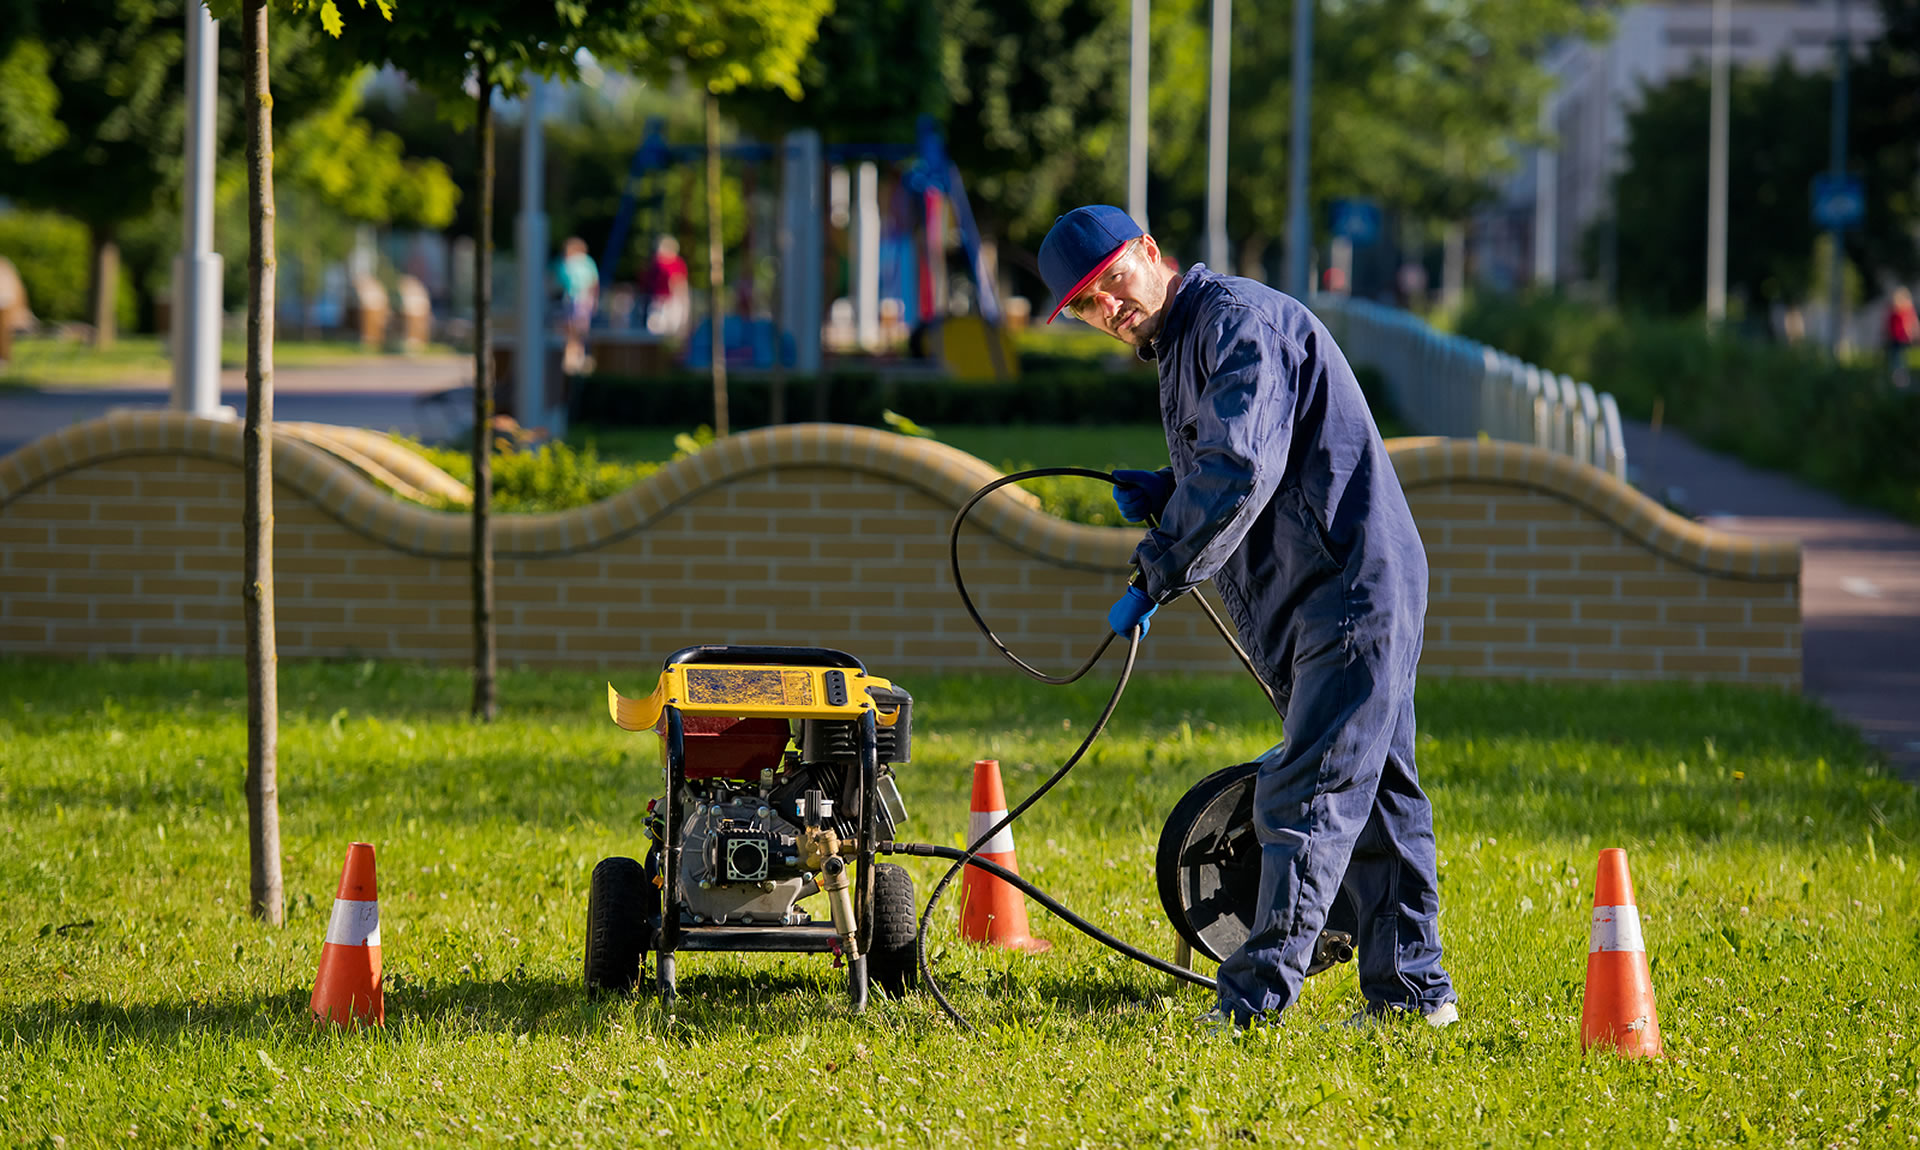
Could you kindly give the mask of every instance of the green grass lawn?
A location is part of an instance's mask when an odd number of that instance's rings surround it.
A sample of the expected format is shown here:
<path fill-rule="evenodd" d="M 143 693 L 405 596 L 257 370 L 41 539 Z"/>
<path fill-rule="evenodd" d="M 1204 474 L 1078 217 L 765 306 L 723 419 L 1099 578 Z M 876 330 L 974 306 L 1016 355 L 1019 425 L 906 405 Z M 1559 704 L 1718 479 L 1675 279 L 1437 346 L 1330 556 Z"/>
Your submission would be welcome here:
<path fill-rule="evenodd" d="M 0 368 L 0 388 L 63 386 L 111 386 L 161 383 L 170 378 L 170 361 L 160 336 L 133 335 L 119 337 L 111 347 L 100 350 L 75 339 L 23 338 L 15 341 L 13 359 Z M 275 368 L 321 367 L 356 364 L 383 357 L 385 353 L 365 350 L 355 343 L 341 341 L 282 339 L 275 342 Z M 245 343 L 229 340 L 222 345 L 222 368 L 233 369 L 245 366 Z M 447 354 L 451 349 L 436 344 L 431 350 L 436 354 Z"/>
<path fill-rule="evenodd" d="M 1464 1020 L 1443 1033 L 1415 1025 L 1353 1032 L 1338 1025 L 1360 1004 L 1350 966 L 1315 979 L 1284 1025 L 1209 1039 L 1194 1022 L 1211 1000 L 1109 954 L 1035 909 L 1035 930 L 1058 944 L 1046 957 L 983 953 L 955 944 L 949 905 L 933 942 L 947 986 L 982 1033 L 958 1034 L 924 994 L 848 1015 L 842 977 L 822 957 L 685 956 L 677 1010 L 646 1000 L 589 1002 L 579 986 L 587 875 L 601 856 L 639 852 L 638 820 L 658 784 L 656 741 L 611 726 L 599 675 L 506 673 L 499 724 L 466 723 L 464 673 L 372 663 L 282 666 L 281 791 L 289 917 L 281 930 L 247 916 L 244 683 L 237 663 L 0 664 L 0 1141 L 28 1145 L 164 1144 L 971 1145 L 1481 1145 L 1910 1144 L 1920 1137 L 1914 1102 L 1920 1029 L 1920 908 L 1915 791 L 1874 770 L 1861 743 L 1815 706 L 1780 694 L 1673 686 L 1570 688 L 1431 680 L 1421 686 L 1421 768 L 1436 805 L 1447 952 Z M 1160 821 L 1191 780 L 1269 746 L 1278 729 L 1254 689 L 1238 679 L 1162 676 L 1138 680 L 1090 761 L 1017 827 L 1023 871 L 1128 940 L 1171 951 L 1149 872 Z M 1054 690 L 1006 678 L 900 678 L 916 694 L 916 761 L 901 771 L 913 838 L 960 841 L 972 758 L 998 756 L 1015 800 L 1069 750 L 1104 698 L 1105 684 Z M 1595 856 L 1611 844 L 1630 849 L 1670 1058 L 1654 1064 L 1580 1055 L 1577 1038 Z M 314 1034 L 304 1011 L 343 854 L 354 838 L 378 845 L 389 1024 L 373 1033 Z M 650 658 L 614 679 L 629 694 L 650 687 Z"/>

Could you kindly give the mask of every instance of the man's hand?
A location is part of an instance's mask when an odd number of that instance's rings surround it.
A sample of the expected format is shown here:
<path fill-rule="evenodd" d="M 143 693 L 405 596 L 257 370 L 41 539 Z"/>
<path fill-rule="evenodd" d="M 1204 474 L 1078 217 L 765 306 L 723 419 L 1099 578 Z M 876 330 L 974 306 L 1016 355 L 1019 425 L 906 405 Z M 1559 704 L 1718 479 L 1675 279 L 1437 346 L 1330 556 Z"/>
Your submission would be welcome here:
<path fill-rule="evenodd" d="M 1127 638 L 1136 626 L 1140 629 L 1141 638 L 1145 637 L 1150 627 L 1150 618 L 1159 606 L 1140 587 L 1129 585 L 1124 595 L 1109 610 L 1108 621 L 1111 629 L 1122 638 Z"/>
<path fill-rule="evenodd" d="M 1116 483 L 1113 489 L 1113 495 L 1121 513 L 1126 520 L 1134 522 L 1144 521 L 1148 514 L 1157 517 L 1163 513 L 1174 489 L 1174 480 L 1159 471 L 1129 470 L 1118 470 L 1113 473 Z"/>

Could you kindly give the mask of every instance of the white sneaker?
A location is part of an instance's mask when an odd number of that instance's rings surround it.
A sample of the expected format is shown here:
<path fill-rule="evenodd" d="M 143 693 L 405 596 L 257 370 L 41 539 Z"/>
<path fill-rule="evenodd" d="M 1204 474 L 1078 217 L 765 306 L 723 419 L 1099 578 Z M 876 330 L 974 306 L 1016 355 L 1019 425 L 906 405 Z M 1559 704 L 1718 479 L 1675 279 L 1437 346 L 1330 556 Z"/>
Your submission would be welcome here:
<path fill-rule="evenodd" d="M 1233 1016 L 1223 1008 L 1217 1007 L 1201 1015 L 1197 1020 L 1205 1036 L 1233 1038 L 1242 1033 Z"/>
<path fill-rule="evenodd" d="M 1459 1015 L 1455 1003 L 1448 1002 L 1435 1009 L 1424 1014 L 1424 1019 L 1430 1027 L 1443 1028 L 1451 1025 L 1458 1021 Z"/>

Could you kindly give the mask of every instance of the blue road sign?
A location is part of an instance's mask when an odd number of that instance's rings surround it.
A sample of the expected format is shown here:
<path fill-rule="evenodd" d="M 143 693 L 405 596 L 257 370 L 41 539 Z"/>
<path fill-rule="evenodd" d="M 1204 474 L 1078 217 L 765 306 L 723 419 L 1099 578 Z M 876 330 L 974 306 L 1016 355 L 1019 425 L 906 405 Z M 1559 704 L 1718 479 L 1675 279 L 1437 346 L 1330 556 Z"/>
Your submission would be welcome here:
<path fill-rule="evenodd" d="M 1827 231 L 1844 231 L 1859 227 L 1863 220 L 1865 211 L 1865 190 L 1863 181 L 1859 176 L 1826 174 L 1815 175 L 1812 184 L 1811 202 L 1813 223 L 1820 229 Z"/>
<path fill-rule="evenodd" d="M 1334 234 L 1347 239 L 1356 247 L 1369 245 L 1378 239 L 1381 228 L 1380 210 L 1373 201 L 1361 199 L 1339 199 L 1332 202 L 1332 230 Z"/>

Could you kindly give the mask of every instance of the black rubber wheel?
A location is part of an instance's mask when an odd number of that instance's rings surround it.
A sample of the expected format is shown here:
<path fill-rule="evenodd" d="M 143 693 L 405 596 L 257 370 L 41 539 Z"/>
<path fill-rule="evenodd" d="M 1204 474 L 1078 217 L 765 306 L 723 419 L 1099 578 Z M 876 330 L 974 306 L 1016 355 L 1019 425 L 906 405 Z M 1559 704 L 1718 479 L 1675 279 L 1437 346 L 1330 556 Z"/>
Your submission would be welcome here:
<path fill-rule="evenodd" d="M 1157 887 L 1164 909 L 1177 933 L 1197 952 L 1219 963 L 1241 946 L 1250 932 L 1254 907 L 1258 899 L 1261 849 L 1251 820 L 1258 761 L 1233 765 L 1205 777 L 1185 794 L 1170 813 L 1158 845 L 1156 864 Z M 1311 975 L 1352 959 L 1355 927 L 1352 905 L 1343 891 L 1337 894 L 1307 973 Z"/>
<path fill-rule="evenodd" d="M 905 868 L 896 864 L 879 863 L 874 868 L 874 936 L 867 955 L 871 978 L 889 997 L 900 998 L 916 986 L 918 970 L 916 956 L 917 914 L 913 880 Z"/>
<path fill-rule="evenodd" d="M 609 992 L 626 995 L 638 984 L 642 956 L 651 948 L 659 909 L 658 895 L 641 863 L 626 857 L 609 857 L 596 865 L 590 880 L 584 960 L 584 982 L 589 995 Z"/>

